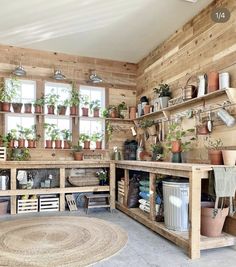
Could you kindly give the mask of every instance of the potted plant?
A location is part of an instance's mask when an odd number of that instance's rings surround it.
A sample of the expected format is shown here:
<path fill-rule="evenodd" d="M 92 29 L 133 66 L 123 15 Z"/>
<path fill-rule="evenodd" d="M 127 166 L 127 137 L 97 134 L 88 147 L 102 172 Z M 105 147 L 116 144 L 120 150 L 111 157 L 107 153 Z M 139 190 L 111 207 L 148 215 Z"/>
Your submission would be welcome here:
<path fill-rule="evenodd" d="M 30 159 L 30 153 L 28 148 L 13 148 L 11 152 L 10 159 L 16 161 L 26 161 Z"/>
<path fill-rule="evenodd" d="M 152 160 L 154 161 L 158 160 L 157 161 L 162 159 L 163 155 L 163 150 L 164 150 L 162 145 L 159 141 L 157 144 L 152 144 L 151 146 L 152 156 Z"/>
<path fill-rule="evenodd" d="M 18 148 L 23 148 L 27 147 L 25 145 L 25 139 L 26 141 L 25 134 L 25 128 L 23 126 L 17 125 L 18 137 Z"/>
<path fill-rule="evenodd" d="M 146 119 L 144 119 L 140 121 L 140 126 L 142 129 L 146 129 L 149 135 L 151 136 L 155 136 L 157 132 L 156 130 L 156 126 L 155 125 L 154 120 Z"/>
<path fill-rule="evenodd" d="M 53 148 L 53 141 L 55 140 L 54 129 L 56 129 L 56 125 L 54 124 L 44 123 L 44 128 L 46 131 L 45 130 L 46 138 L 46 144 L 45 148 L 51 148 L 49 149 Z"/>
<path fill-rule="evenodd" d="M 190 145 L 193 143 L 191 142 L 197 139 L 191 135 L 194 131 L 194 129 L 193 128 L 185 130 L 184 131 L 180 125 L 176 123 L 173 123 L 169 125 L 169 127 L 168 132 L 166 140 L 167 140 L 166 146 L 168 150 L 172 152 L 172 161 L 175 162 L 182 162 L 181 153 L 182 152 L 187 151 L 190 149 Z"/>
<path fill-rule="evenodd" d="M 168 107 L 168 101 L 170 100 L 171 94 L 170 88 L 168 84 L 159 84 L 159 87 L 158 88 L 154 88 L 153 90 L 158 96 L 161 110 L 162 109 Z"/>
<path fill-rule="evenodd" d="M 89 111 L 89 97 L 87 95 L 83 95 L 82 97 L 81 95 L 82 109 L 81 107 L 82 111 L 82 116 L 88 117 Z"/>
<path fill-rule="evenodd" d="M 78 89 L 76 87 L 76 83 L 74 80 L 72 83 L 72 90 L 70 92 L 70 99 L 68 101 L 68 105 L 70 108 L 70 114 L 71 116 L 75 116 L 78 115 L 78 106 L 80 102 L 80 97 L 78 91 Z"/>
<path fill-rule="evenodd" d="M 107 173 L 107 171 L 105 170 L 99 170 L 101 171 L 97 171 L 96 174 L 99 179 L 99 185 L 102 186 L 106 185 L 108 180 Z"/>
<path fill-rule="evenodd" d="M 33 106 L 34 104 L 34 113 L 40 114 L 43 113 L 43 107 L 45 104 L 45 99 L 43 95 L 41 97 L 35 100 Z"/>
<path fill-rule="evenodd" d="M 221 165 L 223 164 L 223 160 L 221 147 L 223 146 L 223 143 L 221 139 L 220 138 L 216 139 L 210 137 L 206 137 L 205 140 L 205 146 L 208 150 L 208 155 L 210 160 L 210 164 L 217 165 Z"/>
<path fill-rule="evenodd" d="M 71 143 L 72 134 L 70 130 L 68 129 L 63 129 L 61 132 L 63 138 L 64 144 L 64 149 L 70 149 L 71 147 L 72 141 Z"/>
<path fill-rule="evenodd" d="M 98 132 L 96 133 L 95 133 L 91 136 L 91 140 L 96 143 L 96 149 L 102 149 L 102 144 L 103 134 Z"/>
<path fill-rule="evenodd" d="M 108 118 L 109 116 L 109 110 L 108 109 L 104 109 L 102 112 L 102 117 L 104 118 Z"/>
<path fill-rule="evenodd" d="M 0 135 L 0 147 L 8 147 L 9 141 L 7 135 Z"/>
<path fill-rule="evenodd" d="M 25 133 L 25 137 L 28 143 L 28 148 L 35 148 L 36 146 L 36 141 L 39 140 L 40 137 L 41 136 L 36 134 L 36 125 L 31 126 L 33 127 L 28 128 L 24 128 Z"/>
<path fill-rule="evenodd" d="M 83 144 L 84 145 L 84 149 L 90 149 L 90 139 L 89 135 L 85 134 L 80 134 L 79 139 Z"/>
<path fill-rule="evenodd" d="M 18 133 L 16 129 L 12 129 L 7 133 L 6 137 L 8 141 L 8 147 L 10 148 L 14 148 L 15 146 L 15 141 L 16 141 L 18 137 Z"/>
<path fill-rule="evenodd" d="M 15 77 L 8 80 L 7 81 L 7 82 L 2 81 L 0 85 L 0 94 L 1 110 L 5 112 L 10 112 L 11 104 L 14 98 L 18 96 L 18 92 L 20 85 L 18 80 Z"/>
<path fill-rule="evenodd" d="M 32 103 L 24 103 L 24 113 L 32 113 Z"/>
<path fill-rule="evenodd" d="M 117 118 L 118 116 L 117 107 L 114 105 L 109 105 L 108 109 L 109 111 L 109 116 L 112 118 Z"/>
<path fill-rule="evenodd" d="M 74 146 L 73 145 L 73 150 L 74 160 L 78 160 L 79 161 L 83 160 L 83 151 L 82 153 L 83 148 L 82 147 L 79 143 L 78 141 L 78 144 Z"/>
<path fill-rule="evenodd" d="M 92 102 L 91 100 L 89 107 L 92 112 L 93 110 L 93 117 L 99 117 L 99 112 L 101 107 L 100 100 L 93 100 Z"/>
<path fill-rule="evenodd" d="M 118 105 L 118 111 L 119 117 L 123 118 L 124 119 L 129 119 L 129 114 L 127 106 L 125 102 L 124 101 Z"/>
<path fill-rule="evenodd" d="M 57 104 L 57 109 L 58 115 L 66 115 L 67 107 L 69 105 L 69 101 L 67 100 L 64 101 L 64 102 L 58 105 Z"/>
<path fill-rule="evenodd" d="M 45 103 L 47 106 L 48 110 L 48 114 L 54 114 L 55 107 L 57 104 L 59 99 L 59 95 L 55 94 L 53 89 L 52 92 L 46 95 L 45 98 Z"/>
<path fill-rule="evenodd" d="M 52 130 L 51 134 L 51 138 L 54 142 L 55 146 L 55 149 L 62 149 L 62 144 L 61 135 L 61 131 L 57 128 L 56 127 Z"/>

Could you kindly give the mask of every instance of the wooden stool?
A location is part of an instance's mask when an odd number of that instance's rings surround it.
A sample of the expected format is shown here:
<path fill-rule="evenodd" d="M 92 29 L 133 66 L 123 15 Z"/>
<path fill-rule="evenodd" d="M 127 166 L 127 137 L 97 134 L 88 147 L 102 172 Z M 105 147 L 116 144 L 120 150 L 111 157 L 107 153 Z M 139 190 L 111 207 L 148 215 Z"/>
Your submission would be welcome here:
<path fill-rule="evenodd" d="M 110 195 L 108 194 L 96 194 L 92 195 L 85 195 L 85 209 L 87 214 L 88 214 L 88 210 L 92 208 L 110 208 Z M 101 201 L 96 201 L 96 200 L 100 200 Z"/>

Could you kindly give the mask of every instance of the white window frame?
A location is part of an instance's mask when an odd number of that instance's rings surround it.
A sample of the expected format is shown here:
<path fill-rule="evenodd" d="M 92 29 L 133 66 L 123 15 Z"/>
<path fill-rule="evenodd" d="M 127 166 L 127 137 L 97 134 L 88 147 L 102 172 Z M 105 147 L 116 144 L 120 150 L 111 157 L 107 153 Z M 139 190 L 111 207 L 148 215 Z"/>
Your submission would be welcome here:
<path fill-rule="evenodd" d="M 34 125 L 36 124 L 36 120 L 34 114 L 18 113 L 7 113 L 9 114 L 5 114 L 5 134 L 7 134 L 9 132 L 8 127 L 8 118 L 11 117 L 19 117 L 20 119 L 25 117 L 32 118 L 33 118 L 34 122 L 33 126 Z M 21 125 L 25 128 L 30 127 L 27 125 Z M 17 127 L 17 125 L 14 126 Z"/>

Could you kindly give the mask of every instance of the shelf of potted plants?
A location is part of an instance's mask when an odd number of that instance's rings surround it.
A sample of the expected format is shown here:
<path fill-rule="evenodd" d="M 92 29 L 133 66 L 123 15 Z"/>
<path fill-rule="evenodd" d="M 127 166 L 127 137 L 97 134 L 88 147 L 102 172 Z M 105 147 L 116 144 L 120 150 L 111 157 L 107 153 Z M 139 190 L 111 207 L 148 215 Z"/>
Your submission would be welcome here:
<path fill-rule="evenodd" d="M 89 151 L 90 147 L 90 141 L 91 139 L 89 135 L 87 134 L 80 134 L 79 139 L 80 142 L 83 143 L 83 147 L 84 149 L 88 149 Z"/>

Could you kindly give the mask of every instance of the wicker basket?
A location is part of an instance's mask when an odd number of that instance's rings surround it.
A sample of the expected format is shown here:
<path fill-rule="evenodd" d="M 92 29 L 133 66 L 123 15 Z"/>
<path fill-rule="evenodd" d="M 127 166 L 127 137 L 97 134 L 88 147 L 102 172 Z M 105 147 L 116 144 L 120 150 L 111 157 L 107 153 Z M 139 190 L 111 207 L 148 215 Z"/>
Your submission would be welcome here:
<path fill-rule="evenodd" d="M 98 177 L 88 176 L 71 176 L 69 177 L 68 178 L 68 182 L 72 185 L 77 187 L 86 186 L 95 186 L 99 185 L 99 181 Z"/>

